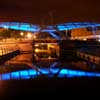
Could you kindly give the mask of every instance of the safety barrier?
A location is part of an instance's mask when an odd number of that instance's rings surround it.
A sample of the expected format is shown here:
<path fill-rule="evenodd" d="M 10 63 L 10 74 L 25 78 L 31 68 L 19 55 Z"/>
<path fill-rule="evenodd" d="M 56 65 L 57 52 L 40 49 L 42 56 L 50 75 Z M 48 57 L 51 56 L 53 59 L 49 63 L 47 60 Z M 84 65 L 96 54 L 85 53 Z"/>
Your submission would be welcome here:
<path fill-rule="evenodd" d="M 19 49 L 15 46 L 14 47 L 12 46 L 0 46 L 0 56 L 2 56 L 15 51 Z"/>

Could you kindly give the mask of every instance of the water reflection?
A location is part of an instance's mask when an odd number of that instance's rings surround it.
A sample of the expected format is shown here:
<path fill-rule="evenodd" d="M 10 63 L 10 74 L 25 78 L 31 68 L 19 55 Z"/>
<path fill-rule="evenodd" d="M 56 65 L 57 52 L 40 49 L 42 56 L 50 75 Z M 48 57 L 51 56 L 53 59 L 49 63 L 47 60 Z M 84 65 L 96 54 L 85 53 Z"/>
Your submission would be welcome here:
<path fill-rule="evenodd" d="M 48 77 L 56 77 L 54 76 L 62 78 L 63 76 L 63 78 L 76 77 L 100 77 L 100 73 L 90 72 L 81 71 L 77 70 L 64 69 L 52 68 L 48 70 L 48 68 L 42 68 L 38 71 L 31 69 L 27 70 L 23 70 L 9 73 L 3 74 L 0 75 L 0 80 L 4 80 L 19 79 L 31 79 L 36 78 L 40 76 L 44 75 Z"/>
<path fill-rule="evenodd" d="M 0 74 L 0 80 L 4 80 L 17 79 L 32 79 L 37 78 L 42 76 L 43 78 L 43 76 L 50 77 L 66 78 L 77 77 L 100 77 L 100 73 L 98 72 L 94 72 L 94 67 L 93 70 L 90 70 L 89 67 L 91 66 L 87 66 L 87 64 L 83 61 L 62 61 L 64 62 L 58 61 L 51 61 L 53 62 L 49 61 L 43 62 L 44 61 L 40 62 L 42 61 L 37 62 L 33 62 L 34 60 L 32 54 L 33 53 L 24 53 L 22 54 L 21 54 L 17 56 L 6 62 L 5 63 L 1 68 L 0 66 L 0 70 L 3 72 Z M 84 65 L 82 64 L 83 62 L 84 64 Z"/>

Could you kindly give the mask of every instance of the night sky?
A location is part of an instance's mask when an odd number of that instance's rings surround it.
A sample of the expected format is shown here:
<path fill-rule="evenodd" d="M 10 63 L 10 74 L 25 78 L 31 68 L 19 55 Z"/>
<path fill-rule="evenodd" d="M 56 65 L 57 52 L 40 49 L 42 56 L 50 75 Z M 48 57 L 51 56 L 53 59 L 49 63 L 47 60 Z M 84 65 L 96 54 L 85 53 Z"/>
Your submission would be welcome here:
<path fill-rule="evenodd" d="M 74 21 L 83 21 L 100 22 L 100 1 L 98 0 L 98 2 L 95 0 L 0 0 L 0 21 L 14 21 L 29 22 L 35 24 L 39 24 L 43 23 L 46 24 L 50 24 L 50 12 L 52 12 L 54 21 L 53 23 L 73 22 Z"/>

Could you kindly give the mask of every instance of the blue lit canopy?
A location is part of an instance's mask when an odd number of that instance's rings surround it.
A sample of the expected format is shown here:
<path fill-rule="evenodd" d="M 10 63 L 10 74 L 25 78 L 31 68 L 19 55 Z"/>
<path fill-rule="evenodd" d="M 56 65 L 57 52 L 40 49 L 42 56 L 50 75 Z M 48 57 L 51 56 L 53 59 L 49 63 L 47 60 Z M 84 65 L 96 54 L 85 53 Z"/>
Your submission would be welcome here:
<path fill-rule="evenodd" d="M 91 27 L 95 27 L 100 26 L 100 23 L 85 22 L 69 22 L 71 23 L 66 23 L 54 25 L 52 26 L 48 26 L 44 29 L 41 30 L 43 32 L 52 32 L 56 31 L 55 27 L 60 31 L 65 30 L 69 30 L 79 28 Z M 40 31 L 41 28 L 39 25 L 35 25 L 27 23 L 13 22 L 0 22 L 0 27 L 2 28 L 6 28 L 18 30 L 27 31 L 36 32 Z"/>
<path fill-rule="evenodd" d="M 0 27 L 3 28 L 11 29 L 25 31 L 36 32 L 40 30 L 40 27 L 37 25 L 33 25 L 28 23 L 24 23 L 14 22 L 0 22 Z"/>
<path fill-rule="evenodd" d="M 95 27 L 100 26 L 100 23 L 96 23 L 88 22 L 74 22 L 70 23 L 58 24 L 56 25 L 57 29 L 61 31 L 65 30 L 69 30 L 78 28 L 82 28 L 91 27 Z"/>

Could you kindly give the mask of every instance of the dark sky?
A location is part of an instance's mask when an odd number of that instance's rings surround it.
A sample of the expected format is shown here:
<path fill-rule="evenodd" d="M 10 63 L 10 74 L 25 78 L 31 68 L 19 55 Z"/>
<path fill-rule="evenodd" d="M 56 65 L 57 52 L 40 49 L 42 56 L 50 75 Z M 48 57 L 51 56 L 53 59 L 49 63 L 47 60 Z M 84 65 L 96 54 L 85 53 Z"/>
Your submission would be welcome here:
<path fill-rule="evenodd" d="M 0 0 L 0 21 L 15 21 L 30 22 L 34 24 L 41 24 L 41 22 L 44 22 L 46 24 L 50 24 L 50 16 L 49 12 L 53 12 L 54 22 L 55 23 L 69 22 L 76 21 L 91 21 L 100 22 L 100 1 L 92 0 Z"/>

